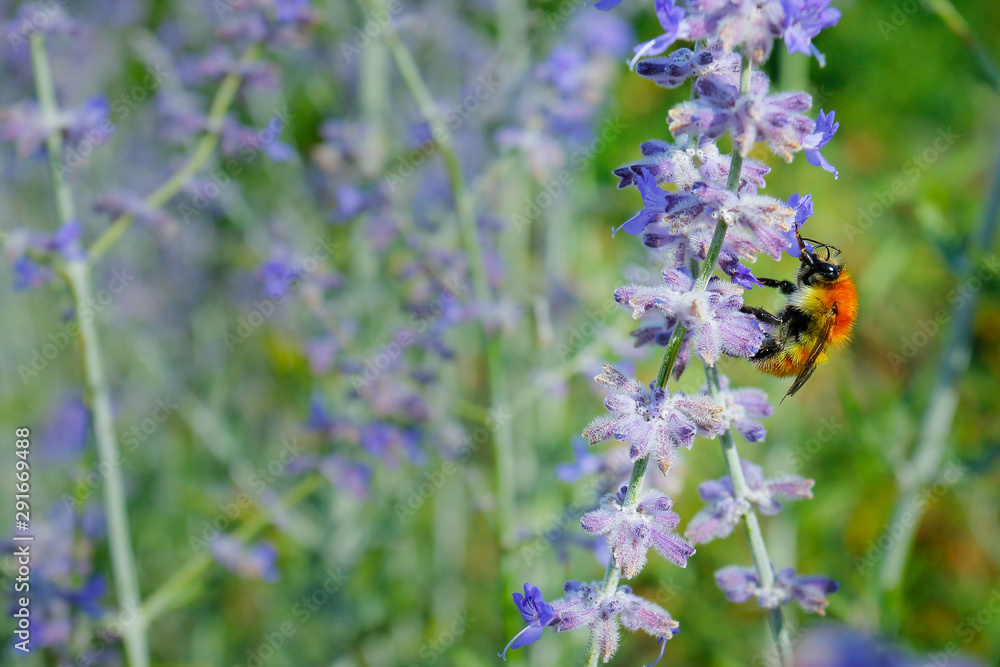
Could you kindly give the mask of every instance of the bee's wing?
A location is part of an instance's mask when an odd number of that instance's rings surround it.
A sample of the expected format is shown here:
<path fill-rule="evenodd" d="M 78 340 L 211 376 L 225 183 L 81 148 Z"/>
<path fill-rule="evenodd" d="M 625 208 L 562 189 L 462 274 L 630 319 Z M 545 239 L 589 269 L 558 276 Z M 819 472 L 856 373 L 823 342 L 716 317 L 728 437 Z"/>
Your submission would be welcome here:
<path fill-rule="evenodd" d="M 836 321 L 838 309 L 836 302 L 827 314 L 822 330 L 815 344 L 792 385 L 783 399 L 793 395 L 802 387 L 811 376 L 816 367 L 816 363 L 823 351 L 829 339 L 830 334 Z"/>

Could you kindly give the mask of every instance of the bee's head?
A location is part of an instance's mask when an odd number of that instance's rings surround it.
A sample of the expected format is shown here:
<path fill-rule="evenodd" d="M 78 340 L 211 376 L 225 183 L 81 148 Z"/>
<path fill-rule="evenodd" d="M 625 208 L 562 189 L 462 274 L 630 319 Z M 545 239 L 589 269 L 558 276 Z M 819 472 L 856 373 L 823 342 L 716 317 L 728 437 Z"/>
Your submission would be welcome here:
<path fill-rule="evenodd" d="M 842 253 L 838 248 L 809 239 L 799 237 L 801 251 L 798 278 L 801 284 L 808 285 L 813 285 L 833 282 L 839 278 L 842 270 L 842 265 L 835 260 Z M 814 246 L 812 250 L 808 250 L 805 244 L 806 240 Z"/>

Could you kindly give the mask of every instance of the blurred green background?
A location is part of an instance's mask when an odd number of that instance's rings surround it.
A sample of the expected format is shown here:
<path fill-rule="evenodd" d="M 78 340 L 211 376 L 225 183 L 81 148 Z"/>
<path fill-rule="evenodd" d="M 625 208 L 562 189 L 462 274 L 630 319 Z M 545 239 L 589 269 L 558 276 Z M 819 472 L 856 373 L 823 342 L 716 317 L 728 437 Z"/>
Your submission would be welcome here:
<path fill-rule="evenodd" d="M 482 142 L 461 134 L 467 171 L 478 214 L 490 218 L 488 250 L 503 269 L 489 313 L 503 344 L 515 474 L 498 496 L 494 433 L 484 428 L 487 373 L 475 322 L 460 322 L 445 334 L 451 359 L 410 348 L 403 359 L 436 375 L 436 383 L 402 382 L 425 402 L 424 462 L 365 460 L 373 469 L 367 499 L 314 473 L 281 469 L 262 493 L 251 487 L 254 472 L 278 460 L 286 441 L 317 457 L 335 453 L 360 461 L 357 443 L 307 429 L 310 396 L 356 421 L 376 417 L 392 392 L 357 398 L 343 357 L 364 364 L 412 320 L 407 305 L 433 297 L 432 285 L 405 274 L 419 237 L 431 248 L 457 248 L 457 229 L 447 196 L 424 204 L 412 190 L 442 181 L 408 182 L 390 204 L 396 221 L 382 249 L 371 246 L 380 229 L 369 213 L 331 225 L 331 174 L 322 168 L 322 121 L 362 119 L 376 128 L 364 139 L 360 181 L 374 184 L 408 152 L 407 133 L 421 118 L 379 37 L 347 66 L 341 49 L 367 17 L 354 5 L 324 1 L 312 42 L 303 52 L 270 56 L 283 72 L 276 91 L 246 94 L 242 121 L 258 128 L 286 103 L 292 119 L 281 135 L 296 151 L 289 162 L 253 161 L 207 212 L 169 238 L 135 228 L 100 262 L 95 285 L 123 266 L 136 280 L 96 318 L 105 342 L 118 434 L 149 418 L 159 398 L 179 405 L 124 460 L 129 514 L 144 598 L 172 581 L 175 602 L 150 630 L 155 665 L 489 665 L 522 622 L 509 596 L 527 580 L 555 599 L 565 579 L 598 580 L 604 569 L 580 539 L 579 508 L 597 503 L 589 487 L 556 480 L 555 465 L 573 460 L 572 440 L 603 407 L 591 378 L 603 363 L 630 359 L 640 380 L 654 378 L 661 351 L 631 348 L 632 319 L 611 305 L 613 288 L 650 265 L 638 239 L 608 233 L 640 205 L 634 191 L 617 191 L 611 170 L 638 157 L 640 141 L 666 137 L 665 112 L 690 90 L 660 90 L 614 61 L 608 98 L 600 101 L 594 127 L 621 126 L 621 134 L 595 152 L 551 206 L 523 232 L 512 221 L 542 189 L 522 152 L 497 150 L 492 136 L 508 123 L 518 79 L 473 120 Z M 824 153 L 841 171 L 838 180 L 798 159 L 789 166 L 760 149 L 754 156 L 772 166 L 766 195 L 812 194 L 817 213 L 808 234 L 839 247 L 858 282 L 861 306 L 855 340 L 767 421 L 767 441 L 739 448 L 770 473 L 795 473 L 816 479 L 815 497 L 762 520 L 775 566 L 831 576 L 842 586 L 830 599 L 828 617 L 872 633 L 882 633 L 923 656 L 954 643 L 963 654 L 1000 665 L 1000 615 L 987 610 L 1000 593 L 1000 402 L 1000 290 L 993 244 L 970 243 L 981 228 L 1000 152 L 1000 94 L 982 75 L 969 50 L 941 19 L 916 2 L 836 2 L 844 18 L 817 41 L 828 66 L 777 48 L 768 68 L 777 89 L 809 89 L 822 109 L 836 111 L 841 130 Z M 633 588 L 668 609 L 684 630 L 668 647 L 664 664 L 728 666 L 751 663 L 769 641 L 763 614 L 752 604 L 728 604 L 712 579 L 717 568 L 751 561 L 739 530 L 730 538 L 702 546 L 683 571 L 652 556 Z M 963 471 L 926 501 L 900 591 L 882 590 L 880 538 L 893 528 L 893 510 L 929 405 L 954 317 L 931 323 L 974 295 L 969 365 L 954 382 L 955 413 L 941 466 Z M 14 294 L 9 271 L 3 273 L 0 419 L 8 443 L 16 425 L 39 431 L 66 392 L 80 392 L 81 362 L 72 344 L 26 385 L 17 372 L 52 331 L 62 331 L 68 299 L 61 283 Z M 76 86 L 115 98 L 142 79 L 142 41 L 167 23 L 211 42 L 210 31 L 184 3 L 154 2 L 122 24 L 102 24 Z M 430 1 L 406 6 L 400 29 L 435 97 L 447 101 L 475 80 L 460 63 L 461 42 L 435 43 L 433 25 L 444 15 L 487 46 L 505 36 L 490 5 Z M 324 269 L 343 281 L 335 291 L 296 293 L 231 353 L 225 340 L 254 309 L 253 271 L 282 243 L 308 254 L 318 238 L 335 249 Z M 160 158 L 142 154 L 156 123 L 150 103 L 130 116 L 74 184 L 83 211 L 109 188 L 148 182 Z M 250 524 L 277 549 L 278 581 L 240 576 L 210 562 L 178 584 L 213 522 L 229 531 Z M 11 227 L 56 228 L 44 161 L 16 157 L 6 145 L 0 205 Z M 563 38 L 549 24 L 556 2 L 529 2 L 518 44 L 495 61 L 499 73 L 519 77 Z M 700 508 L 696 484 L 725 474 L 717 443 L 699 439 L 669 484 L 683 524 Z M 92 438 L 82 463 L 35 465 L 33 508 L 42 517 L 94 462 Z M 584 653 L 586 632 L 550 636 L 510 655 L 512 665 L 576 665 Z M 956 5 L 993 58 L 1000 58 L 1000 4 L 976 0 Z M 311 366 L 303 344 L 325 330 L 339 331 L 338 362 L 321 373 Z M 720 366 L 736 385 L 762 386 L 777 400 L 788 381 L 762 377 L 744 362 L 726 358 Z M 626 636 L 615 663 L 648 664 L 658 648 L 652 638 Z M 660 33 L 651 6 L 621 9 L 641 41 Z M 74 613 L 72 655 L 81 656 L 99 621 Z M 91 549 L 96 571 L 110 574 L 106 543 L 79 540 L 73 549 Z M 6 664 L 65 664 L 50 651 L 17 658 L 7 646 Z M 511 499 L 508 553 L 501 553 L 497 508 Z M 796 267 L 762 259 L 755 274 L 786 279 Z M 272 505 L 268 497 L 303 488 L 310 492 L 292 508 Z M 695 392 L 705 380 L 693 363 L 677 386 Z M 978 282 L 963 277 L 963 254 L 972 245 L 971 267 L 987 267 Z M 89 211 L 83 216 L 90 240 L 107 222 Z M 747 302 L 774 307 L 779 296 L 754 290 Z M 452 463 L 448 456 L 465 437 L 477 444 Z M 255 501 L 221 522 L 243 491 Z M 12 491 L 0 495 L 0 515 L 12 516 Z M 21 89 L 4 102 L 33 94 L 29 82 L 10 82 Z M 421 169 L 440 170 L 440 157 L 432 149 Z M 55 48 L 57 62 L 71 63 L 74 51 Z M 795 626 L 818 622 L 789 610 Z M 564 2 L 572 13 L 595 10 Z"/>

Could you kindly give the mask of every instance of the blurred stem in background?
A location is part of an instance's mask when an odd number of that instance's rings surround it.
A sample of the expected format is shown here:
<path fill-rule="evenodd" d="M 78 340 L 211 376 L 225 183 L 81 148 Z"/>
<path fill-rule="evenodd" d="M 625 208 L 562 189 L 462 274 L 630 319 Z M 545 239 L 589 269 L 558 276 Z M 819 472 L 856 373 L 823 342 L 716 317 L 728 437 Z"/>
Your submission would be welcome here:
<path fill-rule="evenodd" d="M 766 589 L 774 586 L 774 572 L 758 520 L 752 508 L 743 515 L 744 522 L 760 586 Z M 723 455 L 733 486 L 734 497 L 745 500 L 749 492 L 731 430 L 727 429 L 721 436 Z M 709 248 L 694 287 L 697 292 L 705 290 L 714 271 L 729 226 L 720 216 Z M 784 667 L 791 666 L 791 643 L 781 607 L 768 610 L 768 618 L 780 663 Z M 667 344 L 656 382 L 657 387 L 664 388 L 672 371 L 687 329 L 678 321 Z M 628 485 L 626 497 L 622 505 L 623 509 L 637 506 L 649 460 L 648 455 L 635 463 Z M 743 159 L 738 149 L 734 147 L 730 165 L 727 189 L 733 192 L 738 191 Z M 602 585 L 603 595 L 611 595 L 617 590 L 622 570 L 611 558 Z M 749 92 L 753 66 L 745 55 L 741 60 L 740 81 L 740 94 Z M 585 667 L 596 667 L 600 658 L 598 633 L 592 630 Z M 717 398 L 720 389 L 717 367 L 706 367 L 706 373 L 711 394 Z"/>
<path fill-rule="evenodd" d="M 142 602 L 128 519 L 119 445 L 115 434 L 112 408 L 99 332 L 93 319 L 80 317 L 78 323 L 85 383 L 93 416 L 94 432 L 101 469 L 107 471 L 103 486 L 113 578 L 120 609 L 119 618 L 130 619 L 122 624 L 122 638 L 131 667 L 148 667 L 149 663 L 148 625 L 151 617 Z M 182 167 L 143 201 L 145 205 L 154 209 L 161 207 L 179 192 L 194 175 L 199 172 L 214 153 L 222 125 L 241 83 L 242 75 L 230 72 L 224 79 L 210 107 L 206 132 Z M 96 261 L 122 237 L 134 219 L 130 213 L 116 219 L 92 245 L 83 258 L 67 260 L 60 268 L 60 273 L 67 282 L 76 314 L 93 299 L 90 273 Z M 37 30 L 30 37 L 31 56 L 40 110 L 45 119 L 55 120 L 60 112 L 43 33 Z M 52 185 L 60 224 L 64 226 L 76 218 L 75 207 L 69 182 L 58 174 L 63 151 L 62 132 L 57 130 L 50 133 L 46 142 Z M 241 62 L 247 64 L 259 56 L 260 44 L 253 44 L 242 56 Z M 205 567 L 212 559 L 205 555 Z"/>
<path fill-rule="evenodd" d="M 147 667 L 149 663 L 147 625 L 141 613 L 141 599 L 126 507 L 124 482 L 120 464 L 121 456 L 115 432 L 109 389 L 107 383 L 99 334 L 93 318 L 79 317 L 78 322 L 86 387 L 93 417 L 94 432 L 101 469 L 106 471 L 103 488 L 114 583 L 122 617 L 132 619 L 122 624 L 123 640 L 131 667 Z M 50 65 L 42 31 L 37 31 L 30 36 L 31 57 L 40 110 L 47 123 L 56 126 L 55 120 L 60 114 Z M 72 193 L 69 183 L 59 172 L 63 151 L 61 131 L 55 130 L 47 136 L 47 154 L 60 225 L 65 226 L 76 218 Z M 92 300 L 89 262 L 85 257 L 67 261 L 60 272 L 67 282 L 74 305 L 74 316 L 80 313 L 81 307 Z"/>
<path fill-rule="evenodd" d="M 898 483 L 897 498 L 889 525 L 898 528 L 899 532 L 887 550 L 879 570 L 877 586 L 882 631 L 890 636 L 899 633 L 903 608 L 903 579 L 925 504 L 922 492 L 938 479 L 958 405 L 958 382 L 968 369 L 971 353 L 974 318 L 979 293 L 974 292 L 955 307 L 930 396 L 912 455 L 897 474 Z M 958 265 L 959 284 L 967 284 L 975 275 L 984 257 L 994 245 L 1000 216 L 1000 160 L 998 160 L 979 227 L 968 239 Z M 969 50 L 983 77 L 996 91 L 1000 93 L 1000 68 L 949 0 L 926 0 L 926 4 L 962 42 Z"/>
<path fill-rule="evenodd" d="M 473 284 L 473 298 L 482 308 L 491 305 L 492 297 L 471 194 L 467 188 L 464 174 L 448 127 L 441 115 L 412 55 L 390 22 L 384 30 L 384 40 L 406 86 L 431 130 L 432 136 L 440 152 L 447 172 L 462 243 L 466 255 Z M 517 588 L 508 555 L 513 548 L 514 537 L 511 526 L 514 500 L 513 468 L 514 464 L 513 440 L 510 420 L 495 416 L 496 426 L 493 436 L 497 494 L 497 518 L 496 531 L 499 538 L 502 587 L 506 595 Z M 500 329 L 492 333 L 483 325 L 482 336 L 486 359 L 486 368 L 490 407 L 498 413 L 508 408 L 503 346 Z M 377 0 L 368 0 L 368 7 L 378 9 Z"/>

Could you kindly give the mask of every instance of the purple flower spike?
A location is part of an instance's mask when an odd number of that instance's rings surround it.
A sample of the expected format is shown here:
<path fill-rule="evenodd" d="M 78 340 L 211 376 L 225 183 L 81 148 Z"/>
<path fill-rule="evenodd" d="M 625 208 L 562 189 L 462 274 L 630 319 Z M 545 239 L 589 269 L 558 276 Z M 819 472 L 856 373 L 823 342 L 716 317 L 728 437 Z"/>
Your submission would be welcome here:
<path fill-rule="evenodd" d="M 634 462 L 647 455 L 652 456 L 664 474 L 669 470 L 674 453 L 678 447 L 690 448 L 696 435 L 712 437 L 721 432 L 720 407 L 706 394 L 686 395 L 680 392 L 669 395 L 662 389 L 645 389 L 634 379 L 627 378 L 609 365 L 605 365 L 603 373 L 594 379 L 612 388 L 604 403 L 609 413 L 594 420 L 582 433 L 592 445 L 613 438 L 631 444 L 630 457 Z"/>
<path fill-rule="evenodd" d="M 735 566 L 728 566 L 717 571 L 715 575 L 717 585 L 731 602 L 742 603 L 753 597 L 757 598 L 759 606 L 765 608 L 776 608 L 793 600 L 799 604 L 804 610 L 823 615 L 828 604 L 827 595 L 837 591 L 839 587 L 834 580 L 818 575 L 796 576 L 793 568 L 783 569 L 776 574 L 773 588 L 761 588 L 755 568 Z"/>
<path fill-rule="evenodd" d="M 622 507 L 620 498 L 609 494 L 604 497 L 600 508 L 584 515 L 580 520 L 584 530 L 593 535 L 607 535 L 612 556 L 626 578 L 633 578 L 645 565 L 649 548 L 653 547 L 663 558 L 681 567 L 686 567 L 687 560 L 695 551 L 686 541 L 673 531 L 679 522 L 679 517 L 670 510 L 672 503 L 671 499 L 651 491 L 646 493 L 636 507 Z"/>
<path fill-rule="evenodd" d="M 812 166 L 819 166 L 824 170 L 835 175 L 835 179 L 839 178 L 839 171 L 823 157 L 819 151 L 830 141 L 839 128 L 839 123 L 834 121 L 835 115 L 834 111 L 824 114 L 821 109 L 817 117 L 813 131 L 804 138 L 802 146 L 807 160 Z"/>
<path fill-rule="evenodd" d="M 498 655 L 505 660 L 507 651 L 516 649 L 535 642 L 541 638 L 545 627 L 552 624 L 555 619 L 555 612 L 553 606 L 545 601 L 539 588 L 525 582 L 523 595 L 517 592 L 513 593 L 513 600 L 521 613 L 524 620 L 528 625 L 518 633 Z"/>

